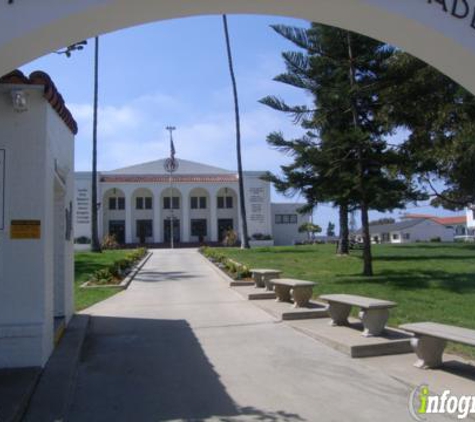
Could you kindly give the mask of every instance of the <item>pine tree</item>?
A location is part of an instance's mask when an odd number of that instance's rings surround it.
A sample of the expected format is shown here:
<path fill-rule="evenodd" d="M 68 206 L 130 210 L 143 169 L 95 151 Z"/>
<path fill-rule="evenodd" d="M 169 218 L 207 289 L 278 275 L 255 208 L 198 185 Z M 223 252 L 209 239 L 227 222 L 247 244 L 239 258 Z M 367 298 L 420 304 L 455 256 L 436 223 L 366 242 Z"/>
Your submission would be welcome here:
<path fill-rule="evenodd" d="M 277 110 L 287 113 L 308 132 L 302 140 L 288 141 L 282 138 L 277 142 L 274 134 L 267 138 L 270 144 L 284 150 L 293 150 L 295 164 L 283 169 L 285 182 L 281 187 L 297 187 L 317 202 L 331 202 L 340 206 L 343 237 L 348 240 L 348 212 L 356 208 L 360 209 L 364 244 L 363 251 L 364 265 L 363 274 L 369 276 L 373 275 L 368 212 L 372 209 L 383 211 L 403 207 L 406 201 L 420 199 L 420 194 L 414 186 L 412 179 L 401 171 L 401 156 L 396 149 L 390 147 L 385 139 L 395 129 L 383 112 L 380 93 L 388 84 L 388 68 L 394 49 L 377 41 L 344 30 L 313 24 L 310 29 L 295 28 L 281 25 L 273 26 L 274 30 L 304 50 L 297 52 L 284 52 L 283 56 L 287 72 L 276 77 L 276 80 L 301 89 L 312 95 L 314 108 L 303 105 L 291 106 L 281 99 L 270 96 L 260 101 Z M 302 145 L 306 145 L 306 150 L 302 152 Z"/>

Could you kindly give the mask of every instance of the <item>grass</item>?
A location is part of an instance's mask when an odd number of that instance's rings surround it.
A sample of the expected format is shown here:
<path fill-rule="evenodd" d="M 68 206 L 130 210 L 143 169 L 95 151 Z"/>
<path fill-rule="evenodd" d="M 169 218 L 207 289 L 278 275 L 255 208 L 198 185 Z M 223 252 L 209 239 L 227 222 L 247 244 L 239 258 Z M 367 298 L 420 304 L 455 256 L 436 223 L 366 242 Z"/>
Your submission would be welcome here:
<path fill-rule="evenodd" d="M 92 273 L 97 270 L 109 267 L 112 263 L 118 259 L 125 257 L 129 250 L 108 250 L 101 253 L 83 252 L 76 252 L 75 257 L 75 310 L 79 311 L 105 299 L 119 292 L 119 289 L 107 288 L 81 289 L 80 285 L 87 281 Z"/>
<path fill-rule="evenodd" d="M 352 252 L 351 256 L 345 257 L 335 256 L 335 245 L 322 245 L 287 247 L 259 248 L 248 250 L 229 248 L 216 248 L 221 252 L 233 259 L 251 267 L 275 268 L 283 271 L 282 277 L 286 277 L 314 281 L 318 283 L 314 289 L 314 297 L 326 293 L 345 293 L 356 294 L 395 301 L 399 306 L 391 311 L 389 325 L 394 326 L 409 322 L 432 321 L 475 329 L 475 245 L 469 244 L 422 244 L 401 245 L 373 245 L 374 267 L 374 277 L 361 277 L 362 265 L 361 251 Z M 449 350 L 475 358 L 475 350 L 466 346 L 451 344 Z"/>

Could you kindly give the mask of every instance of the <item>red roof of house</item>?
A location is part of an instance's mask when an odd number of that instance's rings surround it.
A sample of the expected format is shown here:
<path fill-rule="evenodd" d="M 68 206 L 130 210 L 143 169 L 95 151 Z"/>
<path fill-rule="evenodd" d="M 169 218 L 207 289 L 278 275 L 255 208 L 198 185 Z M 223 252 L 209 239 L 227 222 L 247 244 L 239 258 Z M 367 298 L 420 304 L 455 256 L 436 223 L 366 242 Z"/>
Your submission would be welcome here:
<path fill-rule="evenodd" d="M 441 217 L 435 218 L 433 219 L 437 221 L 441 224 L 447 225 L 458 224 L 466 224 L 467 220 L 465 215 L 461 216 L 447 217 Z"/>
<path fill-rule="evenodd" d="M 430 219 L 440 224 L 445 225 L 466 224 L 466 216 L 464 215 L 449 217 L 439 217 L 427 214 L 407 214 L 403 217 L 409 219 L 419 219 L 421 218 Z"/>
<path fill-rule="evenodd" d="M 20 70 L 15 70 L 0 78 L 0 84 L 36 85 L 44 85 L 43 95 L 73 134 L 76 135 L 78 131 L 78 127 L 76 122 L 68 108 L 66 107 L 64 99 L 57 89 L 51 78 L 47 73 L 40 71 L 36 71 L 30 74 L 29 77 L 25 76 Z"/>
<path fill-rule="evenodd" d="M 105 175 L 100 177 L 100 182 L 113 183 L 166 183 L 170 181 L 169 176 L 163 175 Z M 181 176 L 177 175 L 172 177 L 173 183 L 232 183 L 238 181 L 238 175 L 232 175 L 191 175 Z"/>

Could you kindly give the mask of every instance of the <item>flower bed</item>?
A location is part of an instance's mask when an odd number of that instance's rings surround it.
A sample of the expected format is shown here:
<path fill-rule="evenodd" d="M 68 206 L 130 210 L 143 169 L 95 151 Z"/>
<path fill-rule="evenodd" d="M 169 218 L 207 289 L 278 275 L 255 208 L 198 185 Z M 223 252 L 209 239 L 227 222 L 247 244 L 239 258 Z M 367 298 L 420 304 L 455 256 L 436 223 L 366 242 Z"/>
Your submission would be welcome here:
<path fill-rule="evenodd" d="M 83 285 L 87 287 L 96 286 L 119 285 L 122 281 L 130 272 L 136 263 L 143 259 L 147 252 L 146 248 L 138 248 L 126 254 L 125 257 L 118 259 L 112 263 L 109 267 L 98 270 L 91 274 L 88 281 Z"/>
<path fill-rule="evenodd" d="M 223 254 L 207 247 L 203 247 L 199 250 L 204 256 L 227 274 L 234 280 L 252 280 L 250 268 L 238 262 L 227 257 Z"/>

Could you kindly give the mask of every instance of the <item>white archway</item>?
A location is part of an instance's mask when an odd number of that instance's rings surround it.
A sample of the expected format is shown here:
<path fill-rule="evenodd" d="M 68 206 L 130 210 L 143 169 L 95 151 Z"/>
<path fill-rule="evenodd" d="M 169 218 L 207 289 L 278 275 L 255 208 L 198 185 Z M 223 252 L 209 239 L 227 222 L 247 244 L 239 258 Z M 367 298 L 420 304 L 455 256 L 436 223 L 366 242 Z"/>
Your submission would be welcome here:
<path fill-rule="evenodd" d="M 293 0 L 277 2 L 273 0 L 222 0 L 218 2 L 212 0 L 176 1 L 155 0 L 73 0 L 66 2 L 62 0 L 15 0 L 11 5 L 5 0 L 0 3 L 0 76 L 34 59 L 71 43 L 97 35 L 144 23 L 190 16 L 229 13 L 278 15 L 305 19 L 349 29 L 395 45 L 428 62 L 475 93 L 475 79 L 473 75 L 475 68 L 475 3 L 451 0 L 445 2 L 404 0 Z"/>

